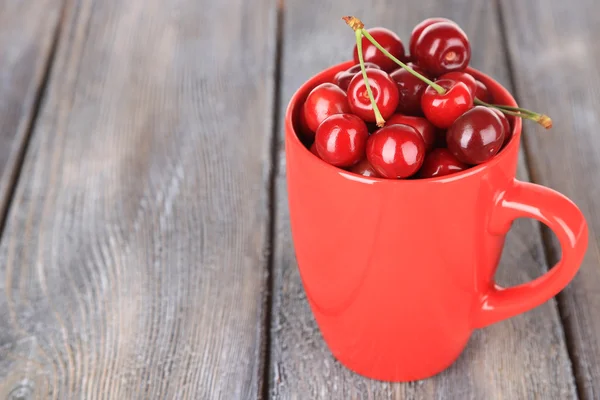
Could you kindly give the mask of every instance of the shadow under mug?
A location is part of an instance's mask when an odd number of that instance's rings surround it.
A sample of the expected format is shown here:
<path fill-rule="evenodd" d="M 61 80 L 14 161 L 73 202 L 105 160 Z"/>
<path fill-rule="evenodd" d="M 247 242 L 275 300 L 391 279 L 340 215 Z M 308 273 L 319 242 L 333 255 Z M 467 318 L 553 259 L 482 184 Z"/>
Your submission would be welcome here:
<path fill-rule="evenodd" d="M 522 125 L 520 118 L 514 118 L 512 139 L 497 156 L 487 162 L 448 176 L 424 179 L 390 180 L 360 176 L 332 166 L 315 157 L 299 140 L 296 129 L 299 110 L 311 89 L 323 82 L 332 82 L 336 72 L 349 68 L 354 62 L 349 61 L 324 70 L 303 84 L 290 100 L 285 117 L 285 146 L 287 186 L 292 237 L 304 290 L 323 338 L 334 357 L 350 370 L 373 379 L 398 382 L 423 379 L 436 374 L 450 366 L 462 352 L 474 330 L 527 311 L 547 301 L 565 287 L 576 274 L 587 247 L 589 231 L 582 213 L 568 198 L 549 188 L 515 179 Z M 520 217 L 534 218 L 549 226 L 555 233 L 562 247 L 562 259 L 548 272 L 531 282 L 508 288 L 500 287 L 493 281 L 506 236 L 513 220 Z M 497 82 L 478 71 L 469 68 L 470 73 L 487 86 L 496 103 L 518 106 L 510 93 Z"/>

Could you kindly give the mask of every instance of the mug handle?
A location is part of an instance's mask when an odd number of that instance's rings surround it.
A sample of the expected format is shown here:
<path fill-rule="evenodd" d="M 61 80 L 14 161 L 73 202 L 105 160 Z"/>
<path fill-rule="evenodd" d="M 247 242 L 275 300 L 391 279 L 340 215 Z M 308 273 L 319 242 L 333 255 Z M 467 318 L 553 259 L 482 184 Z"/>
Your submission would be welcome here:
<path fill-rule="evenodd" d="M 505 235 L 516 218 L 527 217 L 535 219 L 547 225 L 557 236 L 562 249 L 562 258 L 554 267 L 541 276 L 530 282 L 508 288 L 501 287 L 494 283 L 483 295 L 478 309 L 474 315 L 474 328 L 481 328 L 530 310 L 542 304 L 556 295 L 571 281 L 579 269 L 588 245 L 588 226 L 582 213 L 572 201 L 560 193 L 540 185 L 520 181 L 515 179 L 513 185 L 506 191 L 501 193 L 497 198 L 488 229 L 491 234 Z"/>

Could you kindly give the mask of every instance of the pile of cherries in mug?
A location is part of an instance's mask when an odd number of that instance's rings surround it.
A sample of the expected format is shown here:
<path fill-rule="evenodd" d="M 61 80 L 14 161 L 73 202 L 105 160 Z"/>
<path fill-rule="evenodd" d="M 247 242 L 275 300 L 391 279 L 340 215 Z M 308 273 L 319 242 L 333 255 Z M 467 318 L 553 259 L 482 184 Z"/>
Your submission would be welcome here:
<path fill-rule="evenodd" d="M 355 31 L 356 42 L 353 54 L 355 65 L 337 74 L 332 82 L 321 83 L 311 90 L 300 109 L 298 121 L 301 138 L 315 155 L 331 165 L 365 176 L 394 179 L 438 177 L 451 174 L 485 162 L 497 155 L 510 140 L 515 117 L 530 119 L 548 128 L 552 125 L 548 116 L 520 108 L 494 104 L 485 85 L 466 72 L 471 56 L 470 43 L 464 31 L 453 21 L 443 18 L 429 18 L 416 25 L 411 34 L 407 56 L 401 39 L 393 32 L 385 28 L 365 29 L 363 23 L 355 17 L 344 17 L 345 22 Z"/>

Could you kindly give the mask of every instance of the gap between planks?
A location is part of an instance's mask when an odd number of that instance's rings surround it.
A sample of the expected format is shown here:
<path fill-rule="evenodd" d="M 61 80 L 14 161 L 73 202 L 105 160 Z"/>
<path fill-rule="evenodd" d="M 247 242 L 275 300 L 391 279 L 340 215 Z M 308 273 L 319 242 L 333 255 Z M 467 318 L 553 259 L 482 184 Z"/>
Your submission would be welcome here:
<path fill-rule="evenodd" d="M 5 183 L 0 181 L 0 189 L 3 189 L 0 195 L 0 241 L 2 240 L 7 220 L 11 207 L 16 188 L 18 183 L 29 144 L 37 123 L 42 104 L 46 94 L 56 55 L 64 21 L 67 9 L 67 1 L 63 0 L 59 17 L 53 32 L 49 51 L 44 61 L 42 69 L 41 78 L 38 86 L 35 91 L 34 100 L 29 118 L 23 129 L 22 137 L 17 133 L 15 139 L 20 142 L 17 146 L 15 153 L 11 155 L 6 165 L 5 175 L 0 177 L 6 179 Z"/>
<path fill-rule="evenodd" d="M 270 167 L 268 179 L 268 205 L 269 215 L 267 239 L 268 252 L 267 261 L 267 276 L 261 308 L 264 314 L 262 324 L 264 334 L 258 336 L 263 338 L 260 347 L 260 353 L 263 359 L 262 369 L 259 373 L 258 399 L 268 399 L 271 388 L 270 381 L 271 343 L 271 326 L 273 311 L 273 294 L 274 282 L 273 275 L 275 239 L 275 226 L 277 214 L 277 192 L 276 181 L 279 170 L 279 131 L 282 127 L 280 123 L 281 82 L 283 37 L 284 11 L 285 5 L 284 0 L 276 0 L 275 49 L 274 56 L 273 95 L 272 128 L 270 140 Z"/>

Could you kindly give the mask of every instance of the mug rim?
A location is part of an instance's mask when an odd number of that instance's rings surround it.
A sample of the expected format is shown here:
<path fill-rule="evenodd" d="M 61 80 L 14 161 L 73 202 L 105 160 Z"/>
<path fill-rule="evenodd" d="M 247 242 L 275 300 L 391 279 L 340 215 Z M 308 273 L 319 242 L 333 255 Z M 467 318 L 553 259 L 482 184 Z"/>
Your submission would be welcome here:
<path fill-rule="evenodd" d="M 451 182 L 476 175 L 502 162 L 514 152 L 518 153 L 522 128 L 522 121 L 521 117 L 515 117 L 510 141 L 501 149 L 499 153 L 486 162 L 471 166 L 465 170 L 444 176 L 413 179 L 392 179 L 360 175 L 355 173 L 332 165 L 315 156 L 301 141 L 294 125 L 293 119 L 294 113 L 300 103 L 302 94 L 309 92 L 308 88 L 315 86 L 322 80 L 324 76 L 333 75 L 337 72 L 348 68 L 355 64 L 353 60 L 349 60 L 331 66 L 313 75 L 296 90 L 290 99 L 285 114 L 285 140 L 286 154 L 289 150 L 289 146 L 302 147 L 301 151 L 305 151 L 310 161 L 319 163 L 323 168 L 347 178 L 365 183 L 371 183 L 398 185 L 413 185 L 422 183 Z M 504 99 L 505 105 L 519 107 L 512 94 L 496 80 L 488 75 L 474 68 L 468 66 L 465 71 L 484 83 L 491 93 Z"/>

